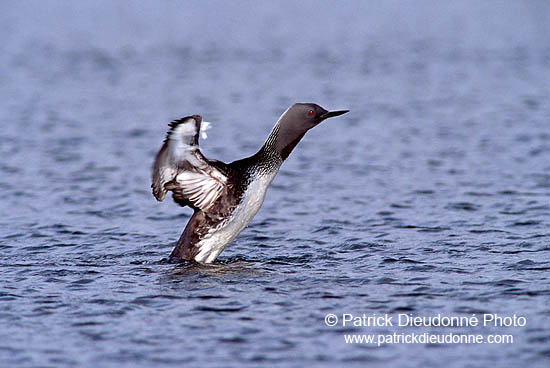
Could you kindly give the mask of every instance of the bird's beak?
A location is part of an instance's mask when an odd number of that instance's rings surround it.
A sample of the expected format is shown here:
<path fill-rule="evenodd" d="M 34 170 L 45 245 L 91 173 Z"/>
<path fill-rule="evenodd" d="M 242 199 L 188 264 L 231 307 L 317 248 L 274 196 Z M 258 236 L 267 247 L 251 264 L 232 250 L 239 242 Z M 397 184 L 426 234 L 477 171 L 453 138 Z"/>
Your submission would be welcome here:
<path fill-rule="evenodd" d="M 350 111 L 348 110 L 337 110 L 335 111 L 329 111 L 322 115 L 321 114 L 321 119 L 324 120 L 328 118 L 335 117 L 346 113 Z"/>

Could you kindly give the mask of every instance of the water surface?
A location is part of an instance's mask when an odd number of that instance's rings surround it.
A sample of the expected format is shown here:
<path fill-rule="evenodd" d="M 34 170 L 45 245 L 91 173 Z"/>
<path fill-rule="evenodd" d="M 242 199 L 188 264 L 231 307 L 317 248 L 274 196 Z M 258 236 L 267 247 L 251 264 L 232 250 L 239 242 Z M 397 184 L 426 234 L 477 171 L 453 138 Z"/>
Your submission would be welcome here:
<path fill-rule="evenodd" d="M 0 362 L 2 366 L 40 367 L 109 366 L 258 366 L 281 367 L 328 366 L 547 366 L 550 358 L 550 46 L 550 7 L 543 1 L 451 4 L 420 2 L 403 7 L 402 2 L 312 2 L 241 3 L 191 2 L 186 4 L 17 2 L 0 4 L 0 198 Z M 191 212 L 168 201 L 158 204 L 150 193 L 149 169 L 171 119 L 197 113 L 214 124 L 201 147 L 206 156 L 228 162 L 255 153 L 284 109 L 295 102 L 315 102 L 329 109 L 351 109 L 349 114 L 327 121 L 309 132 L 284 164 L 256 218 L 212 266 L 176 265 L 165 262 Z M 323 320 L 328 313 L 471 316 L 489 313 L 525 316 L 527 326 L 506 328 L 448 328 L 328 327 Z M 405 333 L 513 334 L 513 345 L 345 344 L 344 334 Z"/>

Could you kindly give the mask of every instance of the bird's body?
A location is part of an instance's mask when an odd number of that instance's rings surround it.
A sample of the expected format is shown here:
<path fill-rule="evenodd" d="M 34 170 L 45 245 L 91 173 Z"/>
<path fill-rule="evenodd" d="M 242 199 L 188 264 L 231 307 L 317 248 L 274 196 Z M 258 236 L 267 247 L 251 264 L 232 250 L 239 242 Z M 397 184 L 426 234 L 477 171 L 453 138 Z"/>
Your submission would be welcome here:
<path fill-rule="evenodd" d="M 240 232 L 248 225 L 263 203 L 268 186 L 273 180 L 282 164 L 307 130 L 329 117 L 340 115 L 348 111 L 338 111 L 330 112 L 314 104 L 295 104 L 282 114 L 262 148 L 253 156 L 227 164 L 219 161 L 205 159 L 198 147 L 198 140 L 202 119 L 199 115 L 189 116 L 173 122 L 162 147 L 157 155 L 153 168 L 152 182 L 153 193 L 157 200 L 162 201 L 168 191 L 172 191 L 174 201 L 183 206 L 190 206 L 194 212 L 170 257 L 182 260 L 192 260 L 202 263 L 211 263 Z"/>

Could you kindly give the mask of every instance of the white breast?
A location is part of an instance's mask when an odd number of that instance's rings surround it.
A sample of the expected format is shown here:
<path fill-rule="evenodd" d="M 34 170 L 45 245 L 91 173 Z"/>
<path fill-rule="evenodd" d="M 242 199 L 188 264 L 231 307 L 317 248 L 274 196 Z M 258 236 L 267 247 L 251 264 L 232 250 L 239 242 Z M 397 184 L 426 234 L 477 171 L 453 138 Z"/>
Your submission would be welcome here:
<path fill-rule="evenodd" d="M 212 263 L 216 258 L 225 248 L 248 224 L 259 210 L 264 200 L 267 188 L 276 175 L 276 172 L 258 177 L 250 183 L 241 202 L 235 210 L 231 217 L 226 221 L 221 226 L 214 230 L 198 243 L 194 246 L 200 247 L 200 252 L 194 257 L 195 261 L 203 263 Z"/>

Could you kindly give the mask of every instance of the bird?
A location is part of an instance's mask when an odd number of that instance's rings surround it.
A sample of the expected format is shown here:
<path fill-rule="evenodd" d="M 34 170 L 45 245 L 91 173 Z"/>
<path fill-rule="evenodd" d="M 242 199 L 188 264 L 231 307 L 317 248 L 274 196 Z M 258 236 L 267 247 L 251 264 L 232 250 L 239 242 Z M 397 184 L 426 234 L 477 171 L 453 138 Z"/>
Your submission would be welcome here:
<path fill-rule="evenodd" d="M 152 192 L 157 201 L 163 201 L 167 193 L 171 192 L 174 201 L 182 207 L 188 206 L 194 211 L 170 256 L 170 260 L 181 262 L 188 261 L 203 264 L 212 263 L 249 223 L 259 210 L 264 200 L 267 189 L 282 165 L 295 147 L 308 131 L 326 119 L 346 114 L 349 110 L 339 110 L 329 111 L 314 103 L 294 103 L 279 118 L 262 147 L 252 156 L 229 163 L 207 159 L 199 150 L 199 137 L 203 121 L 201 115 L 191 115 L 171 122 L 163 144 L 156 156 L 152 168 Z"/>

